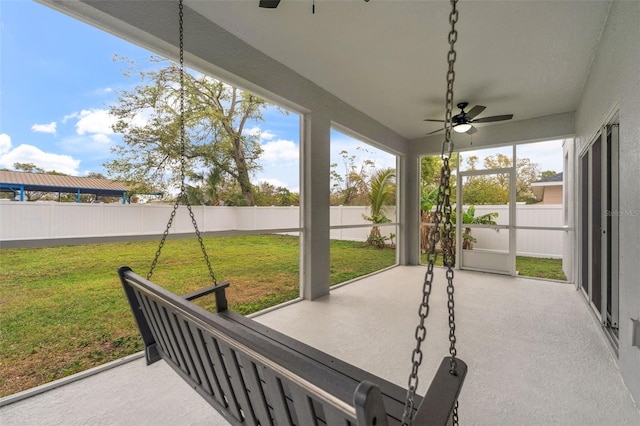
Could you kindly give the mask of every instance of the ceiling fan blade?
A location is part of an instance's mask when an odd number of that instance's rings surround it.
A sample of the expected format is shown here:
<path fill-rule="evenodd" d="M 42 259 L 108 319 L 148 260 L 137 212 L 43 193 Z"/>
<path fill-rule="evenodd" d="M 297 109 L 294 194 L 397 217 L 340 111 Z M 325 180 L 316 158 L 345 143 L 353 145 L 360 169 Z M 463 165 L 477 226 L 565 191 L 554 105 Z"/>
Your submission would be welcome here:
<path fill-rule="evenodd" d="M 476 105 L 470 110 L 466 113 L 466 116 L 469 118 L 473 118 L 477 116 L 481 113 L 486 109 L 486 107 L 481 105 Z"/>
<path fill-rule="evenodd" d="M 507 115 L 502 115 L 487 117 L 476 119 L 473 120 L 473 123 L 482 123 L 493 122 L 509 120 L 513 118 L 513 114 L 505 114 Z"/>
<path fill-rule="evenodd" d="M 444 120 L 432 119 L 425 119 L 422 121 L 431 122 L 438 122 L 442 123 L 446 122 Z"/>
<path fill-rule="evenodd" d="M 280 0 L 260 0 L 259 3 L 259 7 L 264 8 L 277 8 L 280 2 Z"/>
<path fill-rule="evenodd" d="M 466 132 L 465 133 L 470 135 L 476 133 L 478 130 L 474 127 L 473 126 Z"/>
<path fill-rule="evenodd" d="M 445 130 L 442 128 L 439 129 L 426 134 L 426 136 L 428 136 L 439 132 Z"/>

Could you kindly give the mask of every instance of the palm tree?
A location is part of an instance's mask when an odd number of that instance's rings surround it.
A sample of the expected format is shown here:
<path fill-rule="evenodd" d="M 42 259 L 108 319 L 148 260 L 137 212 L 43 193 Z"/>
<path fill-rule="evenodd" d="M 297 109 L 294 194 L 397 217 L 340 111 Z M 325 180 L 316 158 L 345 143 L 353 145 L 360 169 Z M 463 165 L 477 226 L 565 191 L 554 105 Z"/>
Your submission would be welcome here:
<path fill-rule="evenodd" d="M 386 217 L 384 208 L 395 201 L 395 170 L 391 168 L 387 168 L 376 171 L 369 181 L 368 198 L 371 214 L 370 216 L 363 216 L 366 220 L 370 221 L 374 224 L 367 240 L 368 244 L 381 248 L 385 246 L 386 237 L 382 237 L 379 226 L 374 225 L 391 222 L 390 219 Z"/>
<path fill-rule="evenodd" d="M 462 216 L 463 224 L 475 224 L 496 225 L 495 219 L 500 215 L 496 212 L 488 213 L 475 217 L 475 206 L 471 205 L 467 209 L 462 211 Z M 472 228 L 468 227 L 464 227 L 464 230 L 462 234 L 462 249 L 467 250 L 473 250 L 473 243 L 477 243 L 477 239 L 471 234 Z M 455 227 L 454 228 L 454 233 L 452 237 L 452 244 L 453 244 L 451 252 L 455 255 Z M 456 221 L 456 209 L 453 209 L 452 222 L 455 226 Z"/>
<path fill-rule="evenodd" d="M 476 217 L 475 214 L 475 207 L 476 206 L 472 205 L 468 207 L 467 211 L 463 211 L 462 214 L 463 224 L 476 224 L 495 225 L 497 224 L 494 219 L 498 217 L 498 212 L 489 213 Z M 477 241 L 475 237 L 471 235 L 471 228 L 465 226 L 465 230 L 463 233 L 463 244 L 462 248 L 464 249 L 473 250 L 473 243 L 476 243 Z"/>

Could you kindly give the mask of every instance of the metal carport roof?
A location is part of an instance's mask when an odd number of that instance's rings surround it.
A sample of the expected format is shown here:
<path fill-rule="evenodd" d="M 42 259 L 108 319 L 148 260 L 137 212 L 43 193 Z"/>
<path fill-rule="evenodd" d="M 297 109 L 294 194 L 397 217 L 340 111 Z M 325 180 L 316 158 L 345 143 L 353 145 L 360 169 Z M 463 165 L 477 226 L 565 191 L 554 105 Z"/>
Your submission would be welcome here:
<path fill-rule="evenodd" d="M 15 193 L 27 191 L 55 192 L 79 194 L 93 194 L 98 196 L 119 197 L 124 197 L 132 188 L 122 183 L 100 178 L 59 175 L 0 170 L 0 191 L 10 191 Z M 161 195 L 160 191 L 149 195 Z"/>

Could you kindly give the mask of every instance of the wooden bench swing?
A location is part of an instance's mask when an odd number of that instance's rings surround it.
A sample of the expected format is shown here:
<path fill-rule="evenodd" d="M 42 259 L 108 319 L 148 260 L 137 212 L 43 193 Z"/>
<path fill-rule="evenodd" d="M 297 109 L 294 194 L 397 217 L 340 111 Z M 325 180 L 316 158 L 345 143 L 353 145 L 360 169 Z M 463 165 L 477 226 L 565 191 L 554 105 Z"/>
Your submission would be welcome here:
<path fill-rule="evenodd" d="M 208 402 L 232 424 L 265 425 L 380 425 L 401 423 L 405 404 L 406 390 L 252 320 L 227 309 L 225 295 L 226 282 L 183 297 L 180 297 L 137 275 L 127 267 L 120 267 L 119 274 L 144 343 L 147 365 L 163 359 Z M 416 396 L 415 401 L 417 408 L 413 424 L 446 424 L 458 395 L 467 367 L 458 359 L 458 376 L 451 375 L 448 356 L 443 361 L 424 399 Z M 212 313 L 190 302 L 194 297 L 215 292 L 217 313 Z"/>
<path fill-rule="evenodd" d="M 434 230 L 438 230 L 441 222 L 444 227 L 444 261 L 447 268 L 450 335 L 450 356 L 444 358 L 424 398 L 417 395 L 418 369 L 422 361 L 421 345 L 426 336 L 425 321 L 428 314 L 436 245 L 440 234 L 431 232 L 428 265 L 419 312 L 420 322 L 416 330 L 416 346 L 412 353 L 412 367 L 407 390 L 229 310 L 225 294 L 228 283 L 217 283 L 190 205 L 186 204 L 214 285 L 182 297 L 176 295 L 150 281 L 185 189 L 185 152 L 184 120 L 181 120 L 181 190 L 146 279 L 138 275 L 126 266 L 119 268 L 118 273 L 144 344 L 147 365 L 163 359 L 202 397 L 233 425 L 360 425 L 434 425 L 457 424 L 457 401 L 467 370 L 466 364 L 456 357 L 453 303 L 453 255 L 450 250 L 451 233 L 448 159 L 453 151 L 450 139 L 451 122 L 445 123 L 446 141 L 449 145 L 448 157 L 443 149 L 443 162 Z M 208 312 L 190 301 L 213 292 L 216 299 L 216 313 Z M 181 87 L 184 87 L 183 32 L 183 3 L 179 0 Z M 452 5 L 450 20 L 454 33 L 457 17 L 456 0 L 450 0 Z M 179 114 L 184 115 L 184 93 L 181 89 Z M 449 97 L 452 81 L 447 91 L 448 117 L 453 106 Z"/>

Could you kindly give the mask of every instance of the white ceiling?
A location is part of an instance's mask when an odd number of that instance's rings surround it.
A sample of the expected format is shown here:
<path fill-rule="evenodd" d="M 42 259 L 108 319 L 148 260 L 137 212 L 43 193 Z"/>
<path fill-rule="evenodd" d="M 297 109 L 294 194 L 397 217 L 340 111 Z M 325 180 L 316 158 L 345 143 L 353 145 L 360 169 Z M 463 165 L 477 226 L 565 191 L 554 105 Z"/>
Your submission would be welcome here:
<path fill-rule="evenodd" d="M 444 118 L 449 3 L 445 1 L 363 0 L 316 0 L 316 14 L 311 13 L 311 0 L 282 0 L 277 10 L 258 8 L 258 0 L 238 0 L 222 1 L 186 0 L 186 5 L 233 34 L 405 137 L 414 140 L 441 126 L 436 123 L 423 123 L 423 118 Z M 576 110 L 608 10 L 610 1 L 565 0 L 559 1 L 513 1 L 462 1 L 458 3 L 459 12 L 455 94 L 455 102 L 468 101 L 471 106 L 480 104 L 488 107 L 479 117 L 513 113 L 515 121 Z"/>

